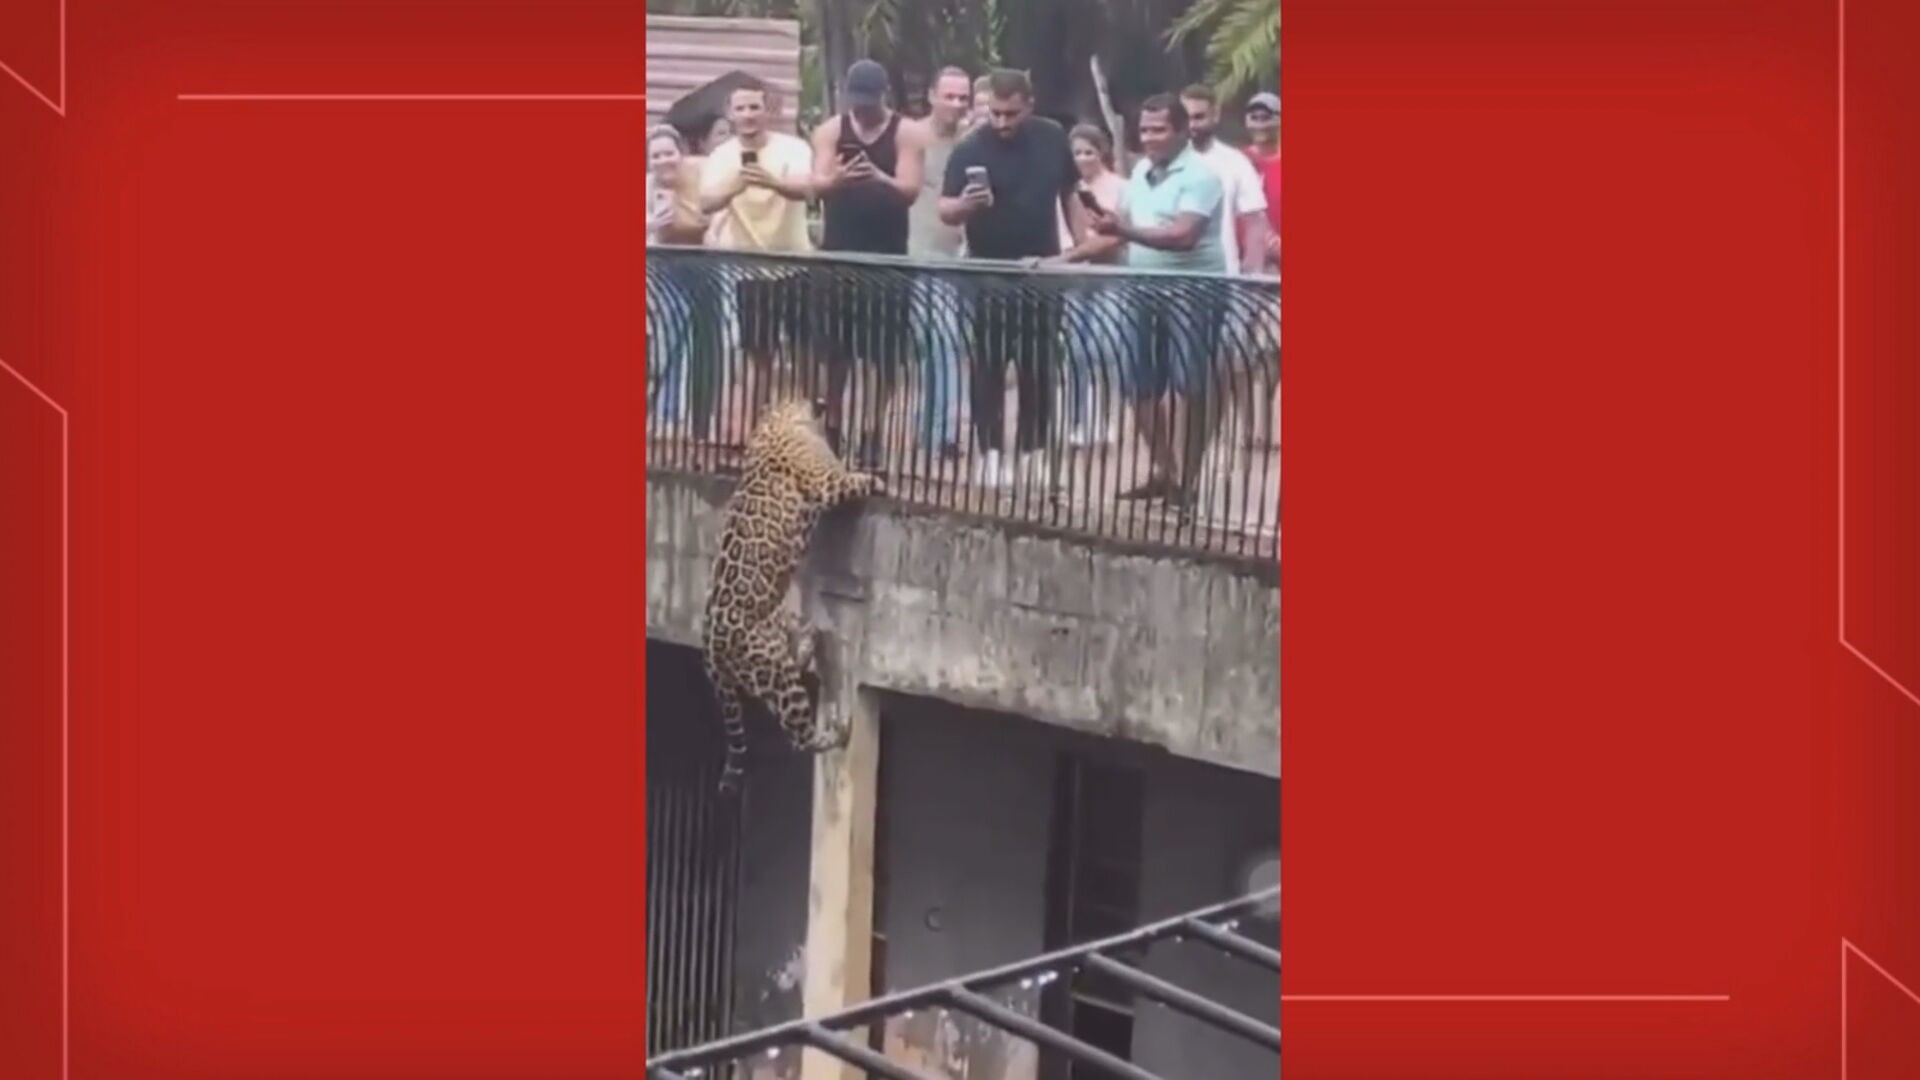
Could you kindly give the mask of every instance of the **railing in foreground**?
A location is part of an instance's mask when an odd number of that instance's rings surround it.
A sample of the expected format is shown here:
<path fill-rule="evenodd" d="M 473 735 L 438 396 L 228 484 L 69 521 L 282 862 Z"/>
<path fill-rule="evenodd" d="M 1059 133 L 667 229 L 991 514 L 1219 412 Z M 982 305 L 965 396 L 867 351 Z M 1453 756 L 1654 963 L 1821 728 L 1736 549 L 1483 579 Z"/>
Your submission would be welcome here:
<path fill-rule="evenodd" d="M 1259 557 L 1278 557 L 1280 294 L 1278 280 L 1092 269 L 1032 270 L 1006 263 L 946 262 L 935 265 L 869 257 L 777 257 L 681 248 L 651 248 L 646 263 L 649 467 L 710 472 L 735 470 L 753 418 L 766 402 L 798 392 L 827 401 L 829 430 L 843 458 L 886 476 L 892 496 L 906 501 L 1096 535 Z"/>
<path fill-rule="evenodd" d="M 1279 1054 L 1281 1033 L 1273 1026 L 1146 973 L 1120 959 L 1162 940 L 1190 940 L 1274 973 L 1276 1001 L 1282 960 L 1276 951 L 1236 932 L 1240 918 L 1278 918 L 1280 888 L 1273 887 L 1236 900 L 1143 927 L 1130 933 L 1074 947 L 977 974 L 878 998 L 829 1016 L 803 1019 L 658 1057 L 647 1062 L 647 1080 L 691 1080 L 719 1076 L 727 1065 L 753 1056 L 809 1047 L 889 1080 L 930 1080 L 928 1073 L 891 1061 L 845 1033 L 923 1008 L 946 1008 L 965 1013 L 988 1025 L 1125 1080 L 1162 1080 L 1155 1074 L 993 1000 L 985 994 L 1014 984 L 1041 985 L 1076 970 L 1096 972 L 1141 996 Z"/>

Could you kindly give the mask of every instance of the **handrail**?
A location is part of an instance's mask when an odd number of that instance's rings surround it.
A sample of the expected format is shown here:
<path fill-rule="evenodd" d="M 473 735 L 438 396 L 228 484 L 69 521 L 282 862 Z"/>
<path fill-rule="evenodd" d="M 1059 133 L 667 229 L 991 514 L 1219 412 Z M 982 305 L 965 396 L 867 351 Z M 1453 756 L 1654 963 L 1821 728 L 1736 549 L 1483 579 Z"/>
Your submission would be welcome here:
<path fill-rule="evenodd" d="M 886 255 L 761 254 L 659 245 L 646 253 L 649 467 L 724 474 L 734 470 L 754 419 L 772 399 L 797 394 L 829 403 L 827 422 L 843 458 L 886 477 L 890 496 L 908 502 L 1083 534 L 1277 560 L 1279 481 L 1277 396 L 1280 376 L 1280 288 L 1278 279 L 1099 267 L 1038 267 L 983 260 L 918 261 Z"/>
<path fill-rule="evenodd" d="M 698 1080 L 707 1068 L 773 1051 L 807 1045 L 892 1080 L 929 1080 L 923 1074 L 877 1057 L 868 1049 L 833 1034 L 927 1006 L 949 1006 L 968 1013 L 990 1026 L 1043 1044 L 1077 1059 L 1134 1080 L 1162 1080 L 1157 1075 L 1130 1063 L 1116 1062 L 1112 1055 L 1056 1029 L 1047 1028 L 983 998 L 980 992 L 1020 982 L 1028 986 L 1045 984 L 1071 970 L 1090 968 L 1123 975 L 1146 993 L 1238 1037 L 1278 1052 L 1279 1031 L 1269 1025 L 1116 961 L 1112 958 L 1163 940 L 1192 940 L 1241 959 L 1249 959 L 1248 951 L 1226 943 L 1219 935 L 1264 950 L 1235 931 L 1243 917 L 1277 917 L 1280 888 L 1276 887 L 1143 926 L 1133 931 L 969 975 L 883 996 L 823 1017 L 804 1018 L 659 1056 L 646 1064 L 648 1080 Z"/>

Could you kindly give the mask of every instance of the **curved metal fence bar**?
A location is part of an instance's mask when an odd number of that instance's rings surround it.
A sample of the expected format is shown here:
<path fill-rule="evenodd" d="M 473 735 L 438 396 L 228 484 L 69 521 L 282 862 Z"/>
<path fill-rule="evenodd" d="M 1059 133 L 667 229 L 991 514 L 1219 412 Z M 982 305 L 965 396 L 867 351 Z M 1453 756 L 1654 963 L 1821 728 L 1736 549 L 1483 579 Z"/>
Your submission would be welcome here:
<path fill-rule="evenodd" d="M 1278 1053 L 1281 1035 L 1276 1028 L 1121 962 L 1159 941 L 1188 940 L 1265 967 L 1271 954 L 1278 1000 L 1278 954 L 1236 933 L 1241 919 L 1278 920 L 1280 893 L 1278 886 L 1123 933 L 963 977 L 879 997 L 826 1017 L 801 1019 L 654 1057 L 645 1065 L 648 1080 L 717 1080 L 733 1065 L 756 1056 L 807 1046 L 891 1080 L 929 1080 L 926 1075 L 874 1053 L 844 1034 L 925 1007 L 950 1007 L 966 1012 L 988 1025 L 1129 1080 L 1162 1080 L 1156 1074 L 1105 1052 L 1069 1034 L 1007 1009 L 984 995 L 1016 983 L 1043 984 L 1078 969 L 1097 969 L 1120 975 L 1139 992 L 1243 1040 Z"/>
<path fill-rule="evenodd" d="M 755 416 L 770 402 L 797 393 L 828 402 L 827 424 L 838 451 L 849 463 L 885 474 L 892 495 L 907 502 L 1125 540 L 1262 558 L 1278 556 L 1279 474 L 1280 283 L 1275 279 L 1124 271 L 1103 268 L 1043 269 L 983 261 L 923 262 L 860 256 L 773 256 L 656 246 L 646 260 L 649 463 L 651 468 L 724 473 L 735 469 Z"/>

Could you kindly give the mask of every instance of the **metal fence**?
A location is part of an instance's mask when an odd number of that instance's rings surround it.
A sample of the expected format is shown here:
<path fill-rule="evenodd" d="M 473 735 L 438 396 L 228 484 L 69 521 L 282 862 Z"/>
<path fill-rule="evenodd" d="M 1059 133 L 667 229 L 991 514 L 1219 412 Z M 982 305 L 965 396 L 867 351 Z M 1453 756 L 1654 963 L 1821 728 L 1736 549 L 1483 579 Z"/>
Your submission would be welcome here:
<path fill-rule="evenodd" d="M 954 1009 L 1107 1076 L 1133 1080 L 1163 1080 L 1159 1075 L 993 1000 L 989 995 L 1015 984 L 1042 985 L 1078 969 L 1103 974 L 1143 997 L 1274 1053 L 1276 1069 L 1282 1041 L 1278 1028 L 1141 970 L 1133 963 L 1147 946 L 1166 940 L 1188 940 L 1274 974 L 1276 1000 L 1282 960 L 1278 952 L 1237 932 L 1240 919 L 1278 920 L 1279 887 L 1274 888 L 1115 936 L 968 976 L 878 998 L 832 1015 L 799 1020 L 649 1059 L 646 1069 L 647 1080 L 705 1080 L 725 1076 L 731 1065 L 761 1054 L 777 1055 L 810 1047 L 886 1080 L 933 1080 L 927 1071 L 887 1059 L 852 1033 L 889 1018 L 926 1008 Z"/>
<path fill-rule="evenodd" d="M 647 1051 L 654 1054 L 723 1036 L 732 1024 L 733 965 L 738 915 L 738 880 L 741 869 L 742 823 L 734 805 L 713 799 L 721 767 L 711 739 L 719 722 L 705 681 L 674 675 L 676 667 L 654 662 L 650 645 L 646 711 L 646 861 Z"/>
<path fill-rule="evenodd" d="M 844 459 L 886 477 L 891 495 L 905 501 L 1076 532 L 1240 555 L 1278 557 L 1280 289 L 1277 279 L 1121 271 L 1101 268 L 1041 269 L 980 261 L 925 263 L 876 257 L 771 256 L 656 246 L 646 260 L 649 468 L 727 473 L 736 467 L 754 417 L 767 402 L 798 392 L 827 402 L 828 432 Z"/>

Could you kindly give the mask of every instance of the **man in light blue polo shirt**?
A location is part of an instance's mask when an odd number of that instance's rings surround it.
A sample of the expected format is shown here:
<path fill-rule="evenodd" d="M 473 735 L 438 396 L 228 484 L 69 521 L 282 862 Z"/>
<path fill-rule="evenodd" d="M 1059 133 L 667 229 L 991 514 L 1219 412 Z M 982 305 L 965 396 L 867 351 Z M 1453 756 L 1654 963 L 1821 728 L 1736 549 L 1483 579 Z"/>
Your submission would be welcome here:
<path fill-rule="evenodd" d="M 1145 157 L 1137 162 L 1125 187 L 1121 212 L 1096 223 L 1094 229 L 1127 241 L 1127 265 L 1142 269 L 1226 273 L 1226 255 L 1217 224 L 1224 204 L 1224 189 L 1217 175 L 1190 147 L 1186 109 L 1171 95 L 1157 95 L 1141 105 L 1139 130 Z"/>
<path fill-rule="evenodd" d="M 1196 502 L 1195 482 L 1209 435 L 1207 379 L 1221 318 L 1219 290 L 1198 283 L 1185 287 L 1178 278 L 1142 285 L 1157 295 L 1140 312 L 1140 337 L 1124 384 L 1136 408 L 1137 428 L 1148 436 L 1151 468 L 1147 482 L 1120 495 L 1124 499 L 1164 499 L 1176 509 L 1190 510 Z M 1093 230 L 1126 241 L 1128 266 L 1145 270 L 1224 274 L 1228 271 L 1220 226 L 1225 191 L 1216 173 L 1191 149 L 1188 137 L 1188 114 L 1174 95 L 1156 95 L 1142 104 L 1138 129 L 1146 156 L 1133 167 L 1118 214 L 1091 213 Z"/>

